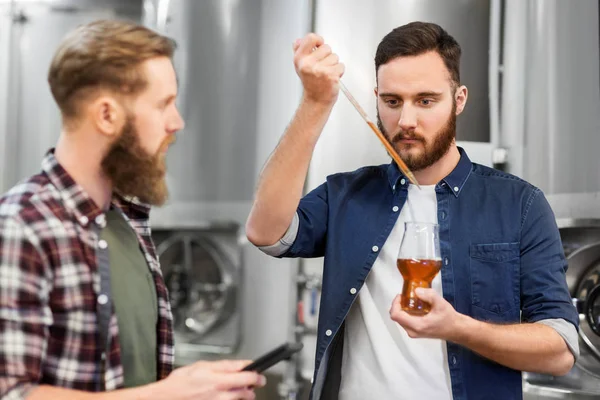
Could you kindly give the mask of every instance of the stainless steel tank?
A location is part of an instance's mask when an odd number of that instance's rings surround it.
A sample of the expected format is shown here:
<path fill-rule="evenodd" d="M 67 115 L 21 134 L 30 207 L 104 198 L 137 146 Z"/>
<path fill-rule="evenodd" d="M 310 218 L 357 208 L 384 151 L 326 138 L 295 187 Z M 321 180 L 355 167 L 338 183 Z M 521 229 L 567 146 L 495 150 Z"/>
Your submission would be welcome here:
<path fill-rule="evenodd" d="M 177 41 L 178 47 L 174 60 L 180 84 L 179 91 L 179 106 L 186 124 L 185 129 L 178 134 L 178 143 L 171 148 L 168 157 L 168 184 L 171 193 L 168 208 L 172 210 L 182 204 L 199 203 L 242 204 L 252 201 L 255 180 L 258 106 L 257 98 L 259 77 L 260 43 L 261 21 L 261 0 L 232 1 L 228 0 L 171 0 L 169 4 L 169 17 L 165 27 L 166 33 Z"/>
<path fill-rule="evenodd" d="M 549 196 L 568 193 L 600 193 L 600 158 L 596 155 L 600 144 L 600 72 L 599 5 L 597 0 L 582 0 L 571 2 L 556 0 L 506 0 L 504 12 L 504 32 L 502 70 L 502 104 L 499 142 L 498 146 L 507 148 L 509 152 L 508 170 L 538 186 Z"/>
<path fill-rule="evenodd" d="M 47 74 L 51 60 L 58 45 L 67 32 L 82 24 L 96 19 L 117 18 L 140 21 L 142 13 L 142 0 L 14 0 L 10 2 L 0 1 L 0 82 L 2 90 L 0 97 L 0 191 L 4 192 L 18 181 L 39 171 L 42 157 L 49 148 L 54 146 L 61 130 L 61 123 L 59 111 L 51 95 L 47 82 Z"/>

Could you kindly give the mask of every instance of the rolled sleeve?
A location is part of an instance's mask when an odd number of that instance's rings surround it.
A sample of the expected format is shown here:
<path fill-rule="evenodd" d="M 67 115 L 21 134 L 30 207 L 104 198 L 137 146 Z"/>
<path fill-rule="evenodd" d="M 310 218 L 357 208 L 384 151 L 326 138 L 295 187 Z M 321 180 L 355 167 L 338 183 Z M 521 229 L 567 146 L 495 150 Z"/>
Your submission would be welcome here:
<path fill-rule="evenodd" d="M 578 359 L 580 354 L 579 347 L 578 334 L 576 328 L 569 322 L 562 319 L 547 319 L 538 321 L 537 323 L 543 324 L 552 328 L 562 337 L 571 352 L 576 360 Z"/>
<path fill-rule="evenodd" d="M 528 322 L 535 322 L 550 319 L 563 319 L 578 328 L 578 314 L 572 302 L 566 280 L 567 262 L 565 258 L 559 233 L 553 213 L 544 195 L 539 189 L 535 189 L 527 201 L 523 218 L 521 234 L 521 269 L 520 280 L 521 290 L 522 320 Z"/>
<path fill-rule="evenodd" d="M 302 198 L 296 212 L 294 219 L 283 238 L 278 242 L 273 245 L 260 247 L 263 252 L 278 257 L 301 257 L 305 258 L 320 257 L 324 255 L 327 231 L 328 215 L 328 208 L 327 181 Z"/>
<path fill-rule="evenodd" d="M 266 246 L 260 246 L 259 249 L 265 253 L 271 256 L 277 257 L 287 252 L 291 247 L 296 239 L 299 227 L 299 218 L 297 213 L 295 213 L 292 221 L 288 229 L 282 238 L 276 243 L 272 245 Z"/>
<path fill-rule="evenodd" d="M 0 217 L 0 399 L 24 399 L 31 389 L 38 383 L 42 373 L 41 366 L 47 350 L 47 342 L 48 328 L 52 321 L 51 311 L 48 305 L 49 281 L 40 252 L 30 239 L 32 235 L 27 234 L 28 228 L 19 221 Z"/>

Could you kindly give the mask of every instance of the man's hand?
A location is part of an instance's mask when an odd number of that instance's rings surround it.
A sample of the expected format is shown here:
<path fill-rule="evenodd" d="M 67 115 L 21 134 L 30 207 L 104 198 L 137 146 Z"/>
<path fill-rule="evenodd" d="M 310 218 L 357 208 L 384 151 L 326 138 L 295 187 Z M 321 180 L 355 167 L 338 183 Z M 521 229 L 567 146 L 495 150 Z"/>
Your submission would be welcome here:
<path fill-rule="evenodd" d="M 296 41 L 293 46 L 294 54 L 294 63 L 296 71 L 302 82 L 304 89 L 304 95 L 305 99 L 313 102 L 330 106 L 334 104 L 337 99 L 339 91 L 339 81 L 344 72 L 344 65 L 339 62 L 339 57 L 334 53 L 329 45 L 325 44 L 323 38 L 311 32 L 303 38 Z"/>
<path fill-rule="evenodd" d="M 236 361 L 224 360 L 211 362 L 200 361 L 190 365 L 176 369 L 165 379 L 156 383 L 161 386 L 158 391 L 163 397 L 158 396 L 154 398 L 163 398 L 187 400 L 243 400 L 255 398 L 253 387 L 263 387 L 266 382 L 265 377 L 254 372 L 240 372 L 250 361 Z"/>
<path fill-rule="evenodd" d="M 460 322 L 464 316 L 456 311 L 445 299 L 432 289 L 417 288 L 415 291 L 418 297 L 431 305 L 431 309 L 429 313 L 424 316 L 413 316 L 402 310 L 400 304 L 400 294 L 394 299 L 390 311 L 390 315 L 393 320 L 403 327 L 411 338 L 433 338 L 451 341 L 457 341 L 460 327 Z"/>
<path fill-rule="evenodd" d="M 399 294 L 394 300 L 390 312 L 391 318 L 405 329 L 411 338 L 435 338 L 452 342 L 467 348 L 480 355 L 507 367 L 517 370 L 557 375 L 565 375 L 572 367 L 575 360 L 564 339 L 551 327 L 538 323 L 518 323 L 498 325 L 476 320 L 466 315 L 458 313 L 450 304 L 432 289 L 417 288 L 416 293 L 419 298 L 431 304 L 431 311 L 424 316 L 413 316 L 401 310 Z"/>
<path fill-rule="evenodd" d="M 35 386 L 28 395 L 27 400 L 44 400 L 48 399 L 65 400 L 165 400 L 250 400 L 255 399 L 253 388 L 264 386 L 266 382 L 264 377 L 254 372 L 244 372 L 240 370 L 250 363 L 249 361 L 233 361 L 226 360 L 213 362 L 200 361 L 190 365 L 176 369 L 166 378 L 150 384 L 131 388 L 98 393 L 94 393 L 51 386 L 47 385 Z"/>

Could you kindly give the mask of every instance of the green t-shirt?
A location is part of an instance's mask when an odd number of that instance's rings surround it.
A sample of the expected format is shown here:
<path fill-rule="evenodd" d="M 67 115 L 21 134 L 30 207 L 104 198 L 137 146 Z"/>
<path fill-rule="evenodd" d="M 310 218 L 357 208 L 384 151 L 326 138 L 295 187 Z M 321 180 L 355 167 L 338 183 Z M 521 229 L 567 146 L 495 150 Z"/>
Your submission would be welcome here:
<path fill-rule="evenodd" d="M 119 336 L 122 363 L 124 371 L 124 387 L 135 387 L 157 381 L 157 329 L 158 311 L 156 290 L 152 274 L 144 257 L 135 233 L 119 211 L 112 209 L 106 213 L 106 227 L 101 231 L 101 236 L 108 244 L 110 268 L 112 299 L 118 320 Z"/>

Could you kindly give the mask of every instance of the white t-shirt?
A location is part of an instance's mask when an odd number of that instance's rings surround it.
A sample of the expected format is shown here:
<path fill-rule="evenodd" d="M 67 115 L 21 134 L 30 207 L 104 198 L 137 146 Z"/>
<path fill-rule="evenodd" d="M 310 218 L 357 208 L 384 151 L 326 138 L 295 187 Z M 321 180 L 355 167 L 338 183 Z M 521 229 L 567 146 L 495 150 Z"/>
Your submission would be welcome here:
<path fill-rule="evenodd" d="M 378 256 L 346 319 L 340 391 L 339 396 L 340 400 L 392 399 L 405 400 L 418 400 L 425 399 L 452 400 L 450 377 L 447 360 L 446 341 L 434 339 L 414 339 L 409 337 L 403 328 L 391 319 L 389 313 L 393 298 L 402 291 L 403 279 L 396 266 L 396 261 L 404 231 L 404 223 L 412 221 L 437 223 L 437 200 L 434 186 L 421 186 L 421 191 L 413 185 L 409 185 L 407 202 L 402 209 L 396 223 Z M 432 287 L 442 295 L 441 272 L 434 278 Z"/>

